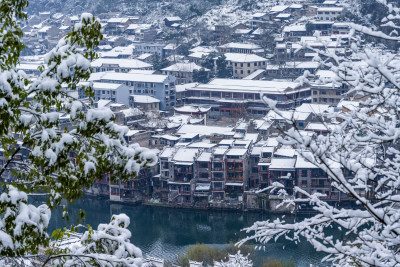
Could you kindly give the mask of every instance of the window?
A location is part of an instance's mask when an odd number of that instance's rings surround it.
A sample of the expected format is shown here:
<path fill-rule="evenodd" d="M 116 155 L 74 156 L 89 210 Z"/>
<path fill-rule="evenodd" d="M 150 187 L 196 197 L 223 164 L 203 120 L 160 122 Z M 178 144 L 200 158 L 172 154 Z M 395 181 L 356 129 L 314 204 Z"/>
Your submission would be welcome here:
<path fill-rule="evenodd" d="M 243 74 L 243 70 L 241 70 L 241 74 Z"/>
<path fill-rule="evenodd" d="M 250 63 L 248 63 L 247 66 L 250 67 Z"/>
<path fill-rule="evenodd" d="M 243 67 L 243 63 L 241 63 L 241 67 Z"/>
<path fill-rule="evenodd" d="M 318 95 L 318 91 L 315 91 L 314 89 L 313 93 L 314 95 Z"/>
<path fill-rule="evenodd" d="M 298 123 L 299 127 L 304 127 L 304 123 L 302 122 L 300 122 Z"/>
<path fill-rule="evenodd" d="M 307 177 L 307 170 L 301 170 L 301 177 Z"/>
<path fill-rule="evenodd" d="M 250 70 L 248 70 L 247 73 L 250 74 Z"/>
<path fill-rule="evenodd" d="M 105 94 L 105 90 L 102 90 L 102 94 Z"/>

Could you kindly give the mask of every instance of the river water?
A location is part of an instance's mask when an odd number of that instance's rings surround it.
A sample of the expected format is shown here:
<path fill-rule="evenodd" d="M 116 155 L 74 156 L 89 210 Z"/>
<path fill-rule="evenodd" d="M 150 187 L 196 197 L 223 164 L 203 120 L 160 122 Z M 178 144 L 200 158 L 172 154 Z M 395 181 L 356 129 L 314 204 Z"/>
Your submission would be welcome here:
<path fill-rule="evenodd" d="M 259 220 L 274 219 L 277 215 L 254 213 L 247 213 L 204 211 L 185 210 L 143 206 L 131 206 L 111 203 L 106 200 L 84 198 L 80 200 L 75 204 L 69 206 L 70 222 L 61 219 L 61 210 L 54 211 L 50 222 L 49 231 L 76 223 L 79 209 L 86 209 L 86 222 L 96 228 L 99 223 L 109 222 L 112 214 L 126 213 L 132 221 L 129 229 L 132 233 L 131 242 L 140 248 L 145 255 L 162 258 L 173 262 L 178 252 L 184 252 L 188 246 L 198 243 L 202 243 L 214 246 L 220 246 L 239 239 L 245 235 L 241 230 Z M 298 245 L 285 240 L 278 240 L 278 242 L 265 245 L 265 250 L 257 251 L 257 263 L 269 258 L 287 260 L 292 260 L 296 266 L 324 266 L 321 262 L 323 254 L 316 252 L 306 241 Z M 288 221 L 295 219 L 286 216 Z"/>

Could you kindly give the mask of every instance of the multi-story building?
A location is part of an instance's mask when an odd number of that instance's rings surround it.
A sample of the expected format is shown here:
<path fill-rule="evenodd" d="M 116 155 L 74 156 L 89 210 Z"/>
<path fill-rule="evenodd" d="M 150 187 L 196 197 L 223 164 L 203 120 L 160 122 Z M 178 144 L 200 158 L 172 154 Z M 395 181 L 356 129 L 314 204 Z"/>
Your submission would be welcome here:
<path fill-rule="evenodd" d="M 309 101 L 310 93 L 310 87 L 306 86 L 300 86 L 297 82 L 281 81 L 249 80 L 227 79 L 214 79 L 207 84 L 200 84 L 194 87 L 186 88 L 185 97 L 186 104 L 205 105 L 211 106 L 210 116 L 225 119 L 230 119 L 246 117 L 262 117 L 267 114 L 268 108 L 261 98 L 264 97 L 277 101 L 277 107 L 281 109 L 289 109 L 293 107 Z"/>
<path fill-rule="evenodd" d="M 207 78 L 208 77 L 210 70 L 202 67 L 193 62 L 189 62 L 187 63 L 184 62 L 180 63 L 176 63 L 168 67 L 161 69 L 162 73 L 165 75 L 170 75 L 174 76 L 177 80 L 177 84 L 182 84 L 193 83 L 193 76 L 195 71 L 199 71 L 203 69 L 207 74 Z"/>
<path fill-rule="evenodd" d="M 312 92 L 312 103 L 315 104 L 328 104 L 332 106 L 336 106 L 342 99 L 346 97 L 345 93 L 346 95 L 347 90 L 345 85 L 339 85 L 332 83 L 328 83 L 326 84 L 312 84 L 311 88 Z"/>
<path fill-rule="evenodd" d="M 96 81 L 104 83 L 110 83 L 123 84 L 129 87 L 129 94 L 132 95 L 148 95 L 154 97 L 160 101 L 159 108 L 163 111 L 168 111 L 172 109 L 175 105 L 176 98 L 175 87 L 175 77 L 168 75 L 157 75 L 149 73 L 143 71 L 141 72 L 127 73 L 115 72 L 95 73 L 91 78 L 92 81 Z M 129 95 L 126 97 L 129 105 Z"/>
<path fill-rule="evenodd" d="M 218 52 L 222 54 L 226 53 L 230 53 L 249 54 L 255 54 L 260 52 L 261 49 L 263 51 L 261 46 L 255 44 L 247 43 L 228 43 L 217 47 L 218 48 Z"/>
<path fill-rule="evenodd" d="M 167 45 L 160 43 L 134 43 L 135 47 L 135 54 L 139 55 L 144 54 L 148 54 L 148 53 L 159 56 L 160 58 L 164 58 L 165 57 L 163 48 Z"/>
<path fill-rule="evenodd" d="M 108 83 L 98 82 L 94 82 L 92 85 L 94 92 L 94 99 L 95 101 L 104 100 L 110 100 L 116 103 L 124 104 L 128 106 L 129 104 L 129 87 L 123 84 Z M 85 96 L 81 95 L 81 99 Z M 81 89 L 81 94 L 84 93 Z"/>
<path fill-rule="evenodd" d="M 225 55 L 228 67 L 232 67 L 233 77 L 237 79 L 242 79 L 253 73 L 259 69 L 265 69 L 267 63 L 267 59 L 254 54 L 231 53 L 227 53 L 223 55 Z"/>
<path fill-rule="evenodd" d="M 95 72 L 103 72 L 107 71 L 124 72 L 128 72 L 132 70 L 151 70 L 153 66 L 151 64 L 141 61 L 137 59 L 117 58 L 100 58 L 98 59 L 93 61 L 91 64 L 94 73 Z"/>
<path fill-rule="evenodd" d="M 337 17 L 341 16 L 343 14 L 344 10 L 342 7 L 321 7 L 317 9 L 317 18 L 322 21 L 335 21 Z"/>
<path fill-rule="evenodd" d="M 233 200 L 241 200 L 244 190 L 248 190 L 249 186 L 248 187 L 249 171 L 250 164 L 249 159 L 249 149 L 240 147 L 232 147 L 227 151 L 226 155 L 225 170 L 226 168 L 225 191 L 225 198 Z"/>
<path fill-rule="evenodd" d="M 308 34 L 306 27 L 306 25 L 302 24 L 298 24 L 300 25 L 289 25 L 284 27 L 283 30 L 283 37 L 288 41 L 295 42 L 300 41 L 300 38 L 304 36 L 307 36 Z"/>

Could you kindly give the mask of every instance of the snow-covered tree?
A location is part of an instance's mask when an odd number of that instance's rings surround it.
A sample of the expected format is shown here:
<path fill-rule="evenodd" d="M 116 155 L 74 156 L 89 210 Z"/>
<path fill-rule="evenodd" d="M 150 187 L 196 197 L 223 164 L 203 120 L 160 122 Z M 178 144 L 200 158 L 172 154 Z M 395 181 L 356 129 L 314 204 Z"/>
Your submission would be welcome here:
<path fill-rule="evenodd" d="M 400 10 L 384 0 L 379 0 L 382 4 L 386 5 L 390 14 L 383 20 L 384 26 L 393 29 L 386 34 L 361 25 L 350 24 L 353 43 L 351 47 L 353 53 L 352 58 L 362 60 L 354 62 L 350 59 L 321 51 L 321 58 L 327 58 L 327 62 L 320 62 L 335 72 L 338 78 L 334 82 L 340 84 L 346 83 L 351 90 L 347 93 L 359 101 L 360 105 L 344 112 L 332 115 L 331 119 L 337 122 L 326 136 L 305 134 L 294 127 L 281 136 L 280 142 L 284 144 L 294 146 L 304 158 L 326 172 L 333 187 L 355 200 L 358 206 L 354 208 L 337 207 L 330 202 L 325 201 L 322 194 L 312 194 L 295 186 L 295 191 L 304 197 L 292 201 L 288 199 L 286 204 L 295 204 L 309 202 L 317 213 L 312 217 L 293 223 L 286 222 L 284 218 L 271 221 L 258 222 L 246 229 L 250 236 L 238 243 L 242 244 L 249 240 L 255 240 L 261 243 L 273 242 L 280 238 L 285 238 L 294 242 L 308 241 L 316 250 L 328 253 L 324 259 L 336 266 L 400 266 L 400 100 L 400 56 L 399 52 L 362 45 L 364 36 L 370 36 L 394 42 L 399 46 L 400 38 L 398 33 L 399 27 L 396 23 L 400 17 Z M 266 100 L 270 107 L 274 106 L 274 101 Z M 332 234 L 331 229 L 335 229 L 336 235 Z"/>
<path fill-rule="evenodd" d="M 225 261 L 218 262 L 214 262 L 214 266 L 217 267 L 252 267 L 253 265 L 252 261 L 250 260 L 248 256 L 243 256 L 239 250 L 237 253 L 233 255 L 229 255 L 227 260 Z"/>
<path fill-rule="evenodd" d="M 72 201 L 82 196 L 82 189 L 93 185 L 94 181 L 108 173 L 112 180 L 126 180 L 134 178 L 140 169 L 156 163 L 156 157 L 149 151 L 136 145 L 127 145 L 123 137 L 129 128 L 114 124 L 114 116 L 112 110 L 92 108 L 92 105 L 74 98 L 70 92 L 78 90 L 80 82 L 88 79 L 91 72 L 90 63 L 96 56 L 94 49 L 102 38 L 100 22 L 89 14 L 82 14 L 81 21 L 45 56 L 45 64 L 40 67 L 41 75 L 33 81 L 23 72 L 17 70 L 20 54 L 24 46 L 21 40 L 23 34 L 19 22 L 27 18 L 24 9 L 28 4 L 28 0 L 1 0 L 0 5 L 0 143 L 5 160 L 0 168 L 0 255 L 10 260 L 23 257 L 35 257 L 40 247 L 48 248 L 50 240 L 47 229 L 51 214 L 51 210 L 59 206 L 62 199 Z M 103 232 L 101 237 L 93 232 L 86 235 L 82 242 L 84 249 L 69 252 L 106 254 L 117 252 L 127 256 L 135 256 L 140 255 L 127 245 L 130 234 L 126 233 L 127 220 L 123 215 L 114 217 L 111 223 L 114 230 L 99 227 L 99 231 Z M 29 195 L 40 195 L 46 198 L 46 203 L 37 207 L 28 202 Z M 69 130 L 60 127 L 60 115 L 69 115 L 73 128 Z M 89 86 L 84 88 L 86 94 L 89 98 L 93 96 L 93 89 Z M 49 256 L 56 250 L 48 251 Z M 108 260 L 114 258 L 102 256 Z"/>

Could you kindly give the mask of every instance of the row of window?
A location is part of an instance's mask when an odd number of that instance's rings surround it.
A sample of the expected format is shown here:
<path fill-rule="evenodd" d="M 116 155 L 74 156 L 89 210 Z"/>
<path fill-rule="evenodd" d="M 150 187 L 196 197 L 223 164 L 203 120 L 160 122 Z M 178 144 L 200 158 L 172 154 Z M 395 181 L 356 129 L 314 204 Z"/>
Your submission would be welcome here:
<path fill-rule="evenodd" d="M 345 91 L 335 91 L 335 95 L 339 96 L 345 93 Z M 327 91 L 325 90 L 321 90 L 319 91 L 321 95 L 326 95 L 327 93 Z M 313 95 L 318 95 L 318 91 L 316 90 L 314 90 L 313 93 Z"/>
<path fill-rule="evenodd" d="M 327 102 L 332 103 L 339 103 L 341 99 L 340 98 L 334 99 L 336 98 L 320 98 L 318 102 L 318 99 L 319 98 L 315 98 L 314 97 L 313 102 L 317 103 L 317 102 L 329 103 Z"/>
<path fill-rule="evenodd" d="M 101 94 L 105 95 L 105 94 L 109 95 L 110 94 L 115 95 L 116 93 L 116 91 L 112 90 L 113 91 L 105 90 L 95 90 L 95 94 L 97 95 Z"/>
<path fill-rule="evenodd" d="M 325 11 L 327 12 L 319 12 L 316 14 L 321 15 L 325 15 L 323 14 L 327 15 L 331 14 L 334 15 L 338 15 L 342 12 L 334 11 L 330 11 L 332 12 Z"/>
<path fill-rule="evenodd" d="M 266 64 L 266 62 L 255 62 L 254 61 L 253 66 L 265 66 Z M 245 63 L 234 63 L 234 66 L 237 67 L 240 65 L 240 67 L 244 67 L 244 65 Z M 246 63 L 247 65 L 247 67 L 250 67 L 252 63 Z"/>

